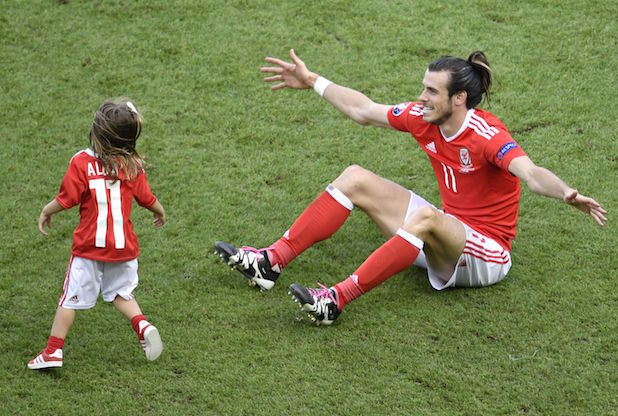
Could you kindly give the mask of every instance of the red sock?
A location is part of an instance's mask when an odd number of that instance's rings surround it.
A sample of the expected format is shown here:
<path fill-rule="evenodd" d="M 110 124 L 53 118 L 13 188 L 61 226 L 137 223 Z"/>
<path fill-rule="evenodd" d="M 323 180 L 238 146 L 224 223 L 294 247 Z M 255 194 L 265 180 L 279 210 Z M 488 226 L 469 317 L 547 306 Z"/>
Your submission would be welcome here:
<path fill-rule="evenodd" d="M 341 310 L 344 305 L 348 303 L 382 283 L 389 278 L 412 265 L 416 259 L 423 245 L 422 241 L 400 229 L 397 234 L 372 253 L 354 273 L 349 277 L 335 286 L 338 296 L 338 306 Z M 412 239 L 403 238 L 400 234 L 402 233 Z"/>
<path fill-rule="evenodd" d="M 64 344 L 64 339 L 53 336 L 49 336 L 48 343 L 45 349 L 46 354 L 51 354 L 57 350 L 55 349 L 62 349 Z"/>
<path fill-rule="evenodd" d="M 134 330 L 138 336 L 140 335 L 139 332 L 139 322 L 143 320 L 146 320 L 146 317 L 142 314 L 138 315 L 137 315 L 132 318 L 131 319 L 131 324 Z"/>
<path fill-rule="evenodd" d="M 329 192 L 324 191 L 311 203 L 297 219 L 283 237 L 270 246 L 272 255 L 271 264 L 278 264 L 281 270 L 294 259 L 312 245 L 318 242 L 326 239 L 333 235 L 343 224 L 351 212 L 351 208 L 345 206 L 334 198 Z"/>

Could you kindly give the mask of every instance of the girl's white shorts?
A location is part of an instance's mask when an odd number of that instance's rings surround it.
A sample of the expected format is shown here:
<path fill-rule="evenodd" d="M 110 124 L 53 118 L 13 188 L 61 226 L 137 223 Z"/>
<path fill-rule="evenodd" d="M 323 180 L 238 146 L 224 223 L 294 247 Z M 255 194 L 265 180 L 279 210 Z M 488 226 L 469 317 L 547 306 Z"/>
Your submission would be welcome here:
<path fill-rule="evenodd" d="M 59 301 L 59 306 L 70 309 L 88 309 L 94 307 L 100 292 L 105 302 L 112 302 L 118 295 L 127 300 L 133 299 L 133 290 L 138 286 L 138 263 L 137 259 L 121 262 L 105 262 L 88 259 L 72 255 L 68 266 L 62 294 Z"/>

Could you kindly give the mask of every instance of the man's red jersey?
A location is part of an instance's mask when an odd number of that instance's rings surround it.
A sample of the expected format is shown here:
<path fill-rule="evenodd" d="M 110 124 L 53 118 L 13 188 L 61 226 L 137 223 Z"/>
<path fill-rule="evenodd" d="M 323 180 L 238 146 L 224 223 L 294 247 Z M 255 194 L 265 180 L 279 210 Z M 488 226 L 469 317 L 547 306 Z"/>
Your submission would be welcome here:
<path fill-rule="evenodd" d="M 156 198 L 151 191 L 144 171 L 131 181 L 124 179 L 121 171 L 119 180 L 114 181 L 109 178 L 90 148 L 76 153 L 71 160 L 56 199 L 59 204 L 67 209 L 80 204 L 80 221 L 74 233 L 72 251 L 73 255 L 99 261 L 114 262 L 131 260 L 139 256 L 139 245 L 130 217 L 134 197 L 140 206 L 148 208 L 156 202 Z"/>
<path fill-rule="evenodd" d="M 502 122 L 495 115 L 480 109 L 470 109 L 460 130 L 452 137 L 445 137 L 438 126 L 424 121 L 422 115 L 422 104 L 418 102 L 396 104 L 388 113 L 389 124 L 397 130 L 409 132 L 428 155 L 438 182 L 442 203 L 442 211 L 456 217 L 477 231 L 494 239 L 510 252 L 511 242 L 515 235 L 521 189 L 519 179 L 508 171 L 509 164 L 514 158 L 527 155 L 514 140 Z"/>

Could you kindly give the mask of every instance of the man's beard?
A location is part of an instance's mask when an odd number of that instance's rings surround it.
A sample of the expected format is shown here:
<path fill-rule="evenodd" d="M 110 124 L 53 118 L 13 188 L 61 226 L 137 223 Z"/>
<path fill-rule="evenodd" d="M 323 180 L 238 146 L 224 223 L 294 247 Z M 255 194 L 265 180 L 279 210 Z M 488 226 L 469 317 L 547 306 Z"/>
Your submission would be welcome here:
<path fill-rule="evenodd" d="M 443 124 L 445 122 L 452 116 L 453 112 L 450 108 L 448 110 L 444 110 L 446 111 L 437 119 L 432 121 L 429 121 L 430 124 L 439 125 Z"/>

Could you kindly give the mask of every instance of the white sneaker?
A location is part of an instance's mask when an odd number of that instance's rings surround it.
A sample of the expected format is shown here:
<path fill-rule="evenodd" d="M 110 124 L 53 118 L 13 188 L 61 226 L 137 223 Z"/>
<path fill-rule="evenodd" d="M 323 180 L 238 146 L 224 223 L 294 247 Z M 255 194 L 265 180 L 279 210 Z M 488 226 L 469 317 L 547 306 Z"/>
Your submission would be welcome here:
<path fill-rule="evenodd" d="M 58 348 L 51 354 L 47 354 L 44 350 L 38 355 L 28 363 L 28 369 L 41 369 L 62 367 L 63 363 L 63 354 L 62 349 Z"/>
<path fill-rule="evenodd" d="M 163 350 L 163 346 L 160 335 L 156 327 L 145 320 L 139 322 L 139 340 L 148 361 L 154 361 L 159 357 Z"/>

